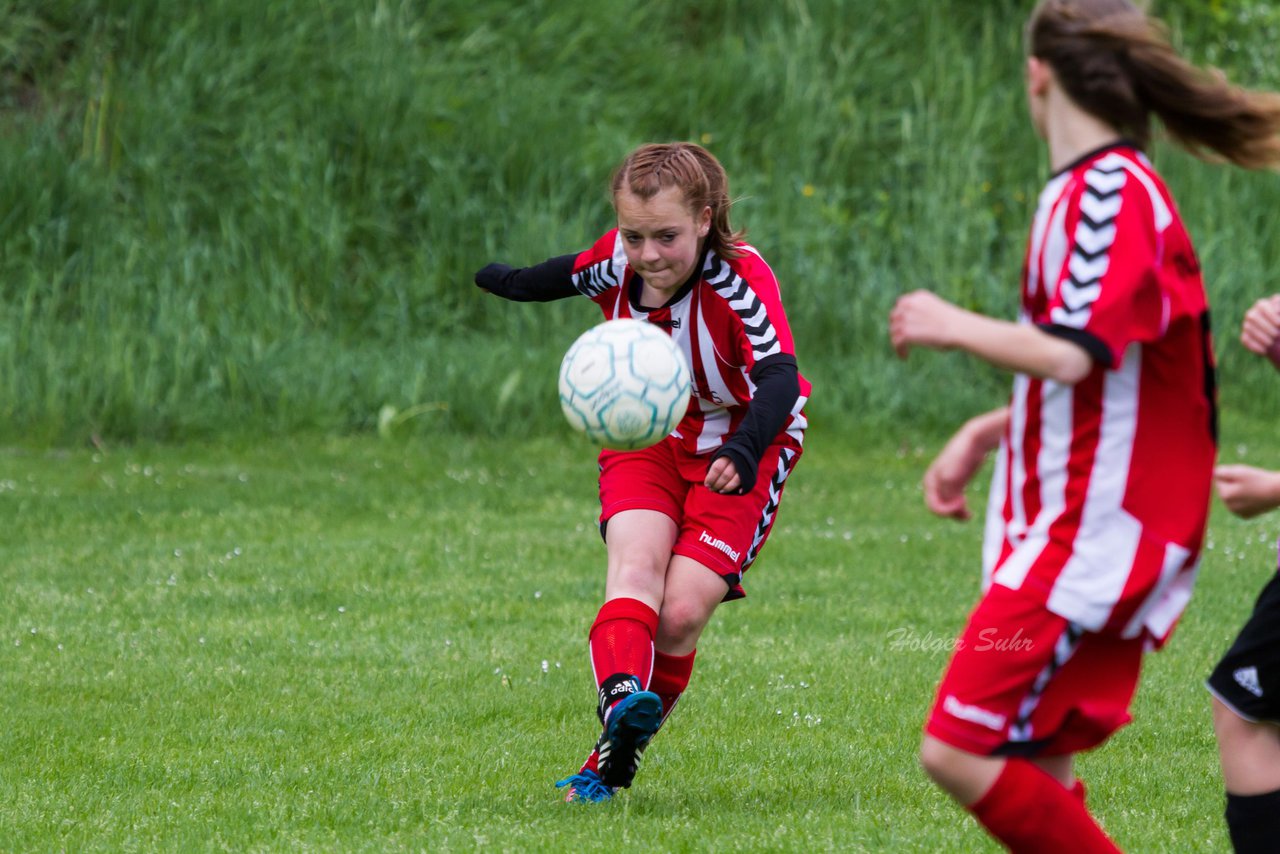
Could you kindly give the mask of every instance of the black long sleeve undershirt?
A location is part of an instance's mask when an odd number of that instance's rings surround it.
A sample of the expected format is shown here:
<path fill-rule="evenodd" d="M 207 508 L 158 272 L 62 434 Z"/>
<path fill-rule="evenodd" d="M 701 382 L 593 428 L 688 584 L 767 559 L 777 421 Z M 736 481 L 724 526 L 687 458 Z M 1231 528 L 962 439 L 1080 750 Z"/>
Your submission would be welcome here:
<path fill-rule="evenodd" d="M 475 274 L 475 284 L 483 289 L 512 301 L 529 302 L 545 302 L 571 297 L 579 294 L 572 282 L 573 265 L 577 255 L 564 255 L 552 258 L 531 267 L 517 268 L 498 263 L 490 263 Z"/>
<path fill-rule="evenodd" d="M 735 434 L 712 457 L 728 456 L 734 464 L 741 482 L 740 493 L 747 493 L 755 486 L 759 462 L 767 449 L 784 425 L 800 394 L 798 371 L 794 357 L 788 354 L 777 354 L 755 363 L 750 375 L 757 388 L 743 420 Z"/>

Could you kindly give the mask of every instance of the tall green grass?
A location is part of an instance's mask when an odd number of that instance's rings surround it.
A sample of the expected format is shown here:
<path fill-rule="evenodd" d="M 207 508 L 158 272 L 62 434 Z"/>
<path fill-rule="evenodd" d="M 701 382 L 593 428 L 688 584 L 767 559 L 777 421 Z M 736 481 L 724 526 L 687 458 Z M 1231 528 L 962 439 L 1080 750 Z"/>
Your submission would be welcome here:
<path fill-rule="evenodd" d="M 0 436 L 64 444 L 92 437 L 186 438 L 235 433 L 374 429 L 382 412 L 411 413 L 396 428 L 517 435 L 555 423 L 554 368 L 567 343 L 598 316 L 587 302 L 521 307 L 487 299 L 470 284 L 473 271 L 491 259 L 520 264 L 583 248 L 611 222 L 604 186 L 611 168 L 638 142 L 677 138 L 704 141 L 730 169 L 736 219 L 779 272 L 804 371 L 815 381 L 814 420 L 937 423 L 1000 399 L 1006 380 L 957 356 L 924 354 L 898 364 L 887 348 L 884 318 L 897 293 L 929 286 L 973 308 L 1011 317 L 1026 225 L 1046 167 L 1021 102 L 1020 29 L 1028 1 L 886 3 L 824 0 L 559 4 L 551 2 L 262 2 L 219 0 L 195 5 L 146 0 L 0 0 Z M 1280 397 L 1258 360 L 1245 359 L 1231 340 L 1243 308 L 1273 285 L 1279 250 L 1265 228 L 1280 196 L 1278 179 L 1203 164 L 1162 145 L 1155 150 L 1198 243 L 1214 301 L 1227 403 L 1271 412 Z M 1198 2 L 1161 5 L 1190 53 L 1258 87 L 1277 87 L 1278 15 L 1265 5 Z"/>

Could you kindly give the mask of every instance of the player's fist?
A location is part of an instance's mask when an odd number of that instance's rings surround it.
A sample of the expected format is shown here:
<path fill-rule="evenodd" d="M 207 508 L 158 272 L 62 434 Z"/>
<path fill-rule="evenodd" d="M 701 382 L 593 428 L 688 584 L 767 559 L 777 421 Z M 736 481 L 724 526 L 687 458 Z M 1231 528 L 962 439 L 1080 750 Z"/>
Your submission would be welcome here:
<path fill-rule="evenodd" d="M 475 284 L 483 290 L 500 295 L 504 292 L 506 280 L 512 269 L 509 265 L 497 263 L 490 263 L 476 273 L 474 277 Z"/>
<path fill-rule="evenodd" d="M 927 290 L 917 290 L 900 296 L 890 314 L 889 323 L 890 338 L 895 351 L 899 358 L 906 358 L 911 346 L 921 346 L 937 349 L 946 349 L 953 345 L 948 333 L 952 327 L 953 317 L 958 310 L 956 306 Z"/>
<path fill-rule="evenodd" d="M 1243 518 L 1250 518 L 1280 506 L 1280 471 L 1272 471 L 1242 464 L 1217 466 L 1214 473 L 1219 496 L 1230 511 Z"/>
<path fill-rule="evenodd" d="M 714 459 L 708 468 L 704 483 L 707 488 L 719 493 L 730 494 L 739 494 L 742 490 L 743 483 L 732 460 L 727 456 L 721 456 Z"/>
<path fill-rule="evenodd" d="M 1250 351 L 1269 357 L 1280 370 L 1280 294 L 1258 300 L 1246 313 L 1241 330 L 1241 342 Z"/>

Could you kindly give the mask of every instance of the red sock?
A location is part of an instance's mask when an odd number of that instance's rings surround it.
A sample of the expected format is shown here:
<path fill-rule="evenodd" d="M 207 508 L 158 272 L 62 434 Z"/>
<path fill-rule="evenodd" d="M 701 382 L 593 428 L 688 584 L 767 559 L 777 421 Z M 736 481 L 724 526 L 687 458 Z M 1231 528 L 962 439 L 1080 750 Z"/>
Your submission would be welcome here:
<path fill-rule="evenodd" d="M 629 598 L 616 598 L 608 601 L 602 606 L 589 632 L 589 646 L 594 675 L 598 688 L 609 677 L 619 674 L 628 674 L 638 678 L 642 689 L 646 689 L 652 674 L 654 653 L 653 642 L 658 623 L 658 613 L 641 601 Z"/>
<path fill-rule="evenodd" d="M 1086 810 L 1082 799 L 1083 789 L 1078 792 L 1067 788 L 1031 762 L 1020 759 L 1009 759 L 999 777 L 988 792 L 968 808 L 984 827 L 1015 854 L 1030 852 L 1041 854 L 1089 854 L 1120 851 Z"/>
<path fill-rule="evenodd" d="M 663 708 L 663 721 L 669 716 L 681 695 L 688 685 L 693 667 L 696 649 L 685 656 L 671 655 L 655 650 L 654 671 L 648 688 L 661 697 Z"/>
<path fill-rule="evenodd" d="M 691 675 L 696 650 L 684 656 L 674 656 L 655 650 L 652 676 L 647 689 L 658 694 L 662 701 L 664 723 L 688 684 Z M 579 770 L 584 771 L 598 772 L 598 754 L 594 748 Z"/>
<path fill-rule="evenodd" d="M 650 607 L 637 599 L 619 598 L 607 601 L 600 610 L 589 632 L 589 648 L 594 677 L 598 688 L 607 680 L 620 674 L 634 675 L 646 690 L 652 676 L 654 655 L 653 640 L 658 624 L 658 614 Z M 579 771 L 598 772 L 598 754 L 594 747 Z"/>

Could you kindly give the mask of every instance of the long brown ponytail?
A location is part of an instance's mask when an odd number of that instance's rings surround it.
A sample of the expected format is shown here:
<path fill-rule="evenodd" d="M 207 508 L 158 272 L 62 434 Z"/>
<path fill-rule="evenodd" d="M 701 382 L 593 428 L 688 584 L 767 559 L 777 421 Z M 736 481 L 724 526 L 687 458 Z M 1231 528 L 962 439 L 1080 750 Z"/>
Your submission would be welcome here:
<path fill-rule="evenodd" d="M 1182 58 L 1170 43 L 1164 26 L 1127 0 L 1042 0 L 1031 16 L 1026 32 L 1028 53 L 1048 63 L 1066 92 L 1079 106 L 1145 146 L 1151 135 L 1150 114 L 1155 112 L 1175 142 L 1197 156 L 1211 158 L 1215 155 L 1247 168 L 1280 167 L 1280 94 L 1244 90 L 1229 83 L 1220 72 L 1201 69 Z"/>
<path fill-rule="evenodd" d="M 696 216 L 706 207 L 711 208 L 711 225 L 706 239 L 708 247 L 720 257 L 731 258 L 743 254 L 734 245 L 744 237 L 744 231 L 733 231 L 729 221 L 730 200 L 727 175 L 722 165 L 708 150 L 694 143 L 644 144 L 628 155 L 615 173 L 611 183 L 611 192 L 614 199 L 624 187 L 638 198 L 647 200 L 668 187 L 680 188 L 692 214 Z"/>

